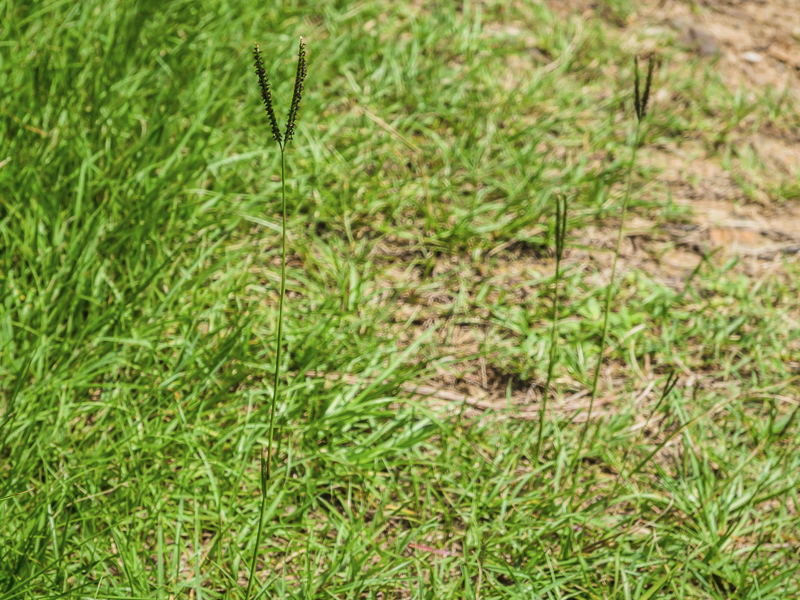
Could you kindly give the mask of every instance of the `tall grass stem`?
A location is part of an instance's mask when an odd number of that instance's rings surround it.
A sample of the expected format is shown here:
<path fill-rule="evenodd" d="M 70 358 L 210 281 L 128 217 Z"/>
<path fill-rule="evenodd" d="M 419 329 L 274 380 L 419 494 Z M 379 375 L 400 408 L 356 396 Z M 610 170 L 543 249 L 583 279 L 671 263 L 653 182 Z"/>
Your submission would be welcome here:
<path fill-rule="evenodd" d="M 586 424 L 584 428 L 584 433 L 588 426 L 597 392 L 602 361 L 606 345 L 610 313 L 611 300 L 614 295 L 614 291 L 618 261 L 624 231 L 624 223 L 630 196 L 632 189 L 633 172 L 635 165 L 638 151 L 640 131 L 640 122 L 637 121 L 634 137 L 634 144 L 629 168 L 627 184 L 623 202 L 614 256 L 610 281 L 606 291 L 604 310 L 604 317 L 599 354 L 593 377 L 591 393 Z"/>
<path fill-rule="evenodd" d="M 266 511 L 269 459 L 266 460 L 262 452 L 260 463 L 261 499 L 255 544 L 255 550 L 253 553 L 248 580 L 248 585 L 246 589 L 245 600 L 249 600 L 251 593 L 254 576 L 257 564 L 258 551 L 263 531 L 263 525 L 264 515 Z"/>
<path fill-rule="evenodd" d="M 628 172 L 628 179 L 624 196 L 610 280 L 606 290 L 603 326 L 598 357 L 593 376 L 589 404 L 587 411 L 587 417 L 578 439 L 578 445 L 569 471 L 572 472 L 580 457 L 583 446 L 591 421 L 592 413 L 598 390 L 600 372 L 603 362 L 603 358 L 607 342 L 607 338 L 611 304 L 614 291 L 618 258 L 620 253 L 627 208 L 632 189 L 633 172 L 635 167 L 640 138 L 641 121 L 637 117 L 631 159 Z"/>
<path fill-rule="evenodd" d="M 252 560 L 245 600 L 249 600 L 256 566 L 266 508 L 267 493 L 272 474 L 274 431 L 275 415 L 280 386 L 280 370 L 282 354 L 284 313 L 286 290 L 287 207 L 286 202 L 286 153 L 288 142 L 292 140 L 306 75 L 305 45 L 301 36 L 299 47 L 295 85 L 285 130 L 282 135 L 278 127 L 271 96 L 271 92 L 258 45 L 254 42 L 254 60 L 263 102 L 272 129 L 273 137 L 279 146 L 281 154 L 281 213 L 282 217 L 281 240 L 281 270 L 276 353 L 272 400 L 270 410 L 266 459 L 262 451 L 261 458 L 261 499 L 255 548 Z"/>
<path fill-rule="evenodd" d="M 282 343 L 284 312 L 286 280 L 286 244 L 287 230 L 286 223 L 287 219 L 286 200 L 285 161 L 285 151 L 282 146 L 281 151 L 282 226 L 281 247 L 281 276 L 279 306 L 277 337 L 276 359 L 273 386 L 273 396 L 270 414 L 268 442 L 268 458 L 266 472 L 268 482 L 271 477 L 272 451 L 274 432 L 274 423 L 279 387 L 279 378 L 282 350 Z"/>
<path fill-rule="evenodd" d="M 547 403 L 555 364 L 557 360 L 557 327 L 559 312 L 559 286 L 561 275 L 561 262 L 566 234 L 567 212 L 568 205 L 566 197 L 558 196 L 556 200 L 555 255 L 555 273 L 553 309 L 551 332 L 551 343 L 547 376 L 540 406 L 539 427 L 536 450 L 536 463 L 539 464 L 543 441 L 544 425 Z"/>
<path fill-rule="evenodd" d="M 602 366 L 607 339 L 611 300 L 614 294 L 617 267 L 623 235 L 625 218 L 632 189 L 634 170 L 638 151 L 641 141 L 641 125 L 646 116 L 650 94 L 655 61 L 652 55 L 649 59 L 648 70 L 644 90 L 640 91 L 640 81 L 638 57 L 634 56 L 634 94 L 635 128 L 631 158 L 627 176 L 627 184 L 624 196 L 610 281 L 606 291 L 603 326 L 598 357 L 593 377 L 589 404 L 585 424 L 579 437 L 578 444 L 570 471 L 577 464 L 590 423 L 598 388 L 600 371 Z"/>

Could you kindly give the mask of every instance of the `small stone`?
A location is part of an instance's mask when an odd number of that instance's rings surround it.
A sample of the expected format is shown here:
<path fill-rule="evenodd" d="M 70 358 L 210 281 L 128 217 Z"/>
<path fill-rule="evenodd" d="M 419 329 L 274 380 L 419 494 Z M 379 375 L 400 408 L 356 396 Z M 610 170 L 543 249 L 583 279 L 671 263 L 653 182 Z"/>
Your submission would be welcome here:
<path fill-rule="evenodd" d="M 750 63 L 756 63 L 761 62 L 763 58 L 761 54 L 754 52 L 750 51 L 743 54 L 742 57 L 744 60 Z"/>
<path fill-rule="evenodd" d="M 717 39 L 707 31 L 696 25 L 675 18 L 671 23 L 672 27 L 680 33 L 680 40 L 682 44 L 692 51 L 698 53 L 704 57 L 717 57 L 720 53 L 720 48 Z"/>

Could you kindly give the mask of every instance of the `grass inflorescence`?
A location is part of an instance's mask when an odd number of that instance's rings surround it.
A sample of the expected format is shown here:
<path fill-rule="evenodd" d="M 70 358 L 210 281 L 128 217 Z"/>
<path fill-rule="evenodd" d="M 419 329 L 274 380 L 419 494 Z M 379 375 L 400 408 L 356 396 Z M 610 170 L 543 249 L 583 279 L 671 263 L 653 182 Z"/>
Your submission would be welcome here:
<path fill-rule="evenodd" d="M 273 137 L 280 147 L 281 159 L 281 212 L 282 216 L 281 243 L 281 263 L 277 339 L 272 400 L 269 417 L 269 428 L 266 458 L 261 453 L 261 500 L 255 545 L 256 550 L 253 555 L 245 598 L 249 600 L 254 578 L 263 525 L 263 520 L 265 511 L 272 471 L 275 414 L 279 393 L 281 354 L 283 339 L 284 306 L 286 294 L 286 243 L 287 231 L 286 227 L 287 215 L 286 205 L 285 156 L 288 144 L 293 138 L 305 79 L 307 74 L 305 44 L 301 36 L 299 44 L 297 67 L 293 94 L 285 128 L 282 136 L 278 126 L 273 105 L 269 81 L 264 68 L 259 46 L 254 42 L 254 62 L 263 104 L 270 123 Z"/>
<path fill-rule="evenodd" d="M 284 137 L 284 143 L 287 143 L 293 139 L 299 106 L 304 88 L 304 84 L 307 73 L 305 47 L 302 37 L 300 41 L 297 66 L 294 88 L 292 96 L 291 105 L 288 115 L 287 120 Z"/>
<path fill-rule="evenodd" d="M 272 99 L 270 84 L 264 67 L 260 49 L 258 43 L 254 41 L 254 48 L 253 52 L 255 65 L 255 71 L 257 76 L 263 104 L 269 120 L 273 137 L 276 142 L 283 148 L 283 139 L 274 109 Z"/>

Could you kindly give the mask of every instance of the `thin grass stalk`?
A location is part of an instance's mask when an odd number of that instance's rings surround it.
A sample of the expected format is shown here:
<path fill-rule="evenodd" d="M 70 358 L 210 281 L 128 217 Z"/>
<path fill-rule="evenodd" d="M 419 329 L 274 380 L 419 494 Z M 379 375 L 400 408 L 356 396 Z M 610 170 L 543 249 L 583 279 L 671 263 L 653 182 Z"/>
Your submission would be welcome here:
<path fill-rule="evenodd" d="M 273 383 L 273 396 L 270 414 L 268 441 L 268 458 L 266 472 L 268 482 L 271 478 L 273 438 L 274 430 L 274 421 L 279 390 L 279 379 L 281 359 L 286 281 L 286 251 L 287 223 L 285 169 L 285 146 L 281 146 L 281 178 L 282 200 L 282 225 L 281 248 L 281 276 L 278 323 L 276 359 Z"/>
<path fill-rule="evenodd" d="M 640 122 L 637 120 L 634 136 L 634 143 L 628 175 L 628 181 L 624 198 L 612 268 L 610 281 L 607 287 L 604 306 L 604 320 L 598 357 L 593 376 L 589 403 L 586 420 L 583 426 L 578 439 L 578 446 L 573 456 L 569 472 L 573 472 L 580 458 L 581 453 L 591 420 L 594 404 L 596 399 L 600 372 L 602 366 L 604 353 L 607 341 L 607 336 L 610 312 L 611 300 L 613 296 L 616 272 L 628 202 L 632 188 L 632 179 L 637 153 L 640 129 Z M 577 483 L 575 479 L 572 486 L 573 490 Z"/>
<path fill-rule="evenodd" d="M 611 301 L 614 293 L 616 273 L 623 235 L 624 224 L 629 200 L 632 189 L 633 172 L 636 162 L 640 132 L 640 121 L 637 120 L 634 136 L 634 144 L 628 174 L 628 180 L 624 197 L 614 256 L 610 281 L 606 291 L 604 307 L 604 318 L 598 359 L 593 376 L 590 399 L 587 414 L 587 418 L 580 436 L 578 450 L 580 451 L 583 439 L 590 423 L 594 403 L 596 399 L 600 372 L 602 365 L 604 352 L 606 347 Z"/>
<path fill-rule="evenodd" d="M 269 460 L 266 460 L 262 452 L 260 461 L 261 487 L 261 499 L 257 529 L 256 541 L 248 577 L 248 585 L 246 589 L 245 600 L 249 600 L 251 594 L 253 581 L 257 563 L 258 551 L 263 531 L 263 525 L 264 515 L 266 511 L 268 478 L 268 468 Z"/>
<path fill-rule="evenodd" d="M 557 326 L 559 314 L 559 286 L 561 275 L 561 263 L 566 233 L 567 211 L 567 198 L 557 197 L 556 202 L 555 260 L 555 273 L 553 311 L 551 330 L 551 344 L 547 376 L 540 407 L 538 436 L 536 450 L 536 464 L 540 462 L 547 403 L 555 364 L 557 360 Z"/>
<path fill-rule="evenodd" d="M 245 600 L 250 599 L 266 509 L 267 493 L 272 474 L 272 468 L 275 415 L 280 385 L 280 369 L 282 354 L 284 312 L 286 289 L 287 206 L 286 201 L 286 153 L 288 142 L 292 140 L 306 75 L 305 46 L 301 36 L 299 46 L 297 71 L 292 101 L 284 134 L 279 131 L 272 101 L 271 92 L 258 45 L 254 44 L 254 60 L 263 102 L 269 119 L 274 139 L 278 143 L 281 154 L 281 210 L 282 218 L 281 241 L 281 269 L 276 358 L 273 382 L 273 393 L 270 411 L 266 458 L 261 452 L 261 497 L 255 549 L 253 554 L 246 592 Z"/>
<path fill-rule="evenodd" d="M 604 308 L 604 320 L 598 357 L 593 377 L 590 397 L 586 420 L 578 439 L 578 446 L 575 452 L 570 471 L 574 469 L 580 457 L 584 442 L 591 420 L 594 404 L 596 399 L 600 372 L 602 366 L 604 353 L 607 342 L 607 337 L 611 300 L 614 294 L 616 271 L 623 233 L 624 222 L 627 210 L 627 206 L 632 186 L 632 177 L 637 154 L 640 126 L 638 119 L 634 136 L 634 144 L 628 176 L 628 181 L 623 201 L 622 211 L 614 256 L 610 281 L 607 287 Z M 577 482 L 573 481 L 573 487 Z"/>
<path fill-rule="evenodd" d="M 274 421 L 279 390 L 280 370 L 282 351 L 283 322 L 286 284 L 286 243 L 287 231 L 286 222 L 287 218 L 285 184 L 285 145 L 281 144 L 282 224 L 281 249 L 281 276 L 278 323 L 276 359 L 273 383 L 273 395 L 270 413 L 267 455 L 266 460 L 262 452 L 261 459 L 261 500 L 258 521 L 255 551 L 252 560 L 245 600 L 249 600 L 257 561 L 258 551 L 263 530 L 263 521 L 266 508 L 268 488 L 272 473 L 272 451 L 274 435 Z"/>
<path fill-rule="evenodd" d="M 641 141 L 641 131 L 642 123 L 647 113 L 647 104 L 650 94 L 654 64 L 654 59 L 650 58 L 644 92 L 640 94 L 638 57 L 634 57 L 634 106 L 636 121 L 631 159 L 628 171 L 626 188 L 624 196 L 610 281 L 606 291 L 603 328 L 601 338 L 599 353 L 593 377 L 589 404 L 586 421 L 579 437 L 578 446 L 573 458 L 573 468 L 579 459 L 582 448 L 591 419 L 594 403 L 596 399 L 599 380 L 607 338 L 611 302 L 614 292 L 618 260 L 621 248 L 625 219 L 633 182 L 633 175 L 638 151 Z"/>

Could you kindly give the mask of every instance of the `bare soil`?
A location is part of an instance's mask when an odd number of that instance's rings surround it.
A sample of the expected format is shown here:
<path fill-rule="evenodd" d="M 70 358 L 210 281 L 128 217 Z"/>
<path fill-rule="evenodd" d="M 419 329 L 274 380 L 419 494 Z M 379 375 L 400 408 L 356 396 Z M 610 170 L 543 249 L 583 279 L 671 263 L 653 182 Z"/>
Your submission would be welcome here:
<path fill-rule="evenodd" d="M 663 252 L 657 247 L 643 253 L 662 257 L 653 274 L 661 273 L 669 280 L 692 269 L 701 255 L 718 247 L 721 260 L 735 253 L 749 259 L 742 264 L 752 274 L 772 267 L 768 264 L 787 254 L 800 253 L 800 205 L 796 202 L 774 203 L 767 184 L 776 180 L 797 181 L 800 173 L 800 132 L 766 127 L 754 134 L 745 132 L 737 142 L 744 148 L 752 148 L 773 181 L 747 181 L 751 185 L 745 194 L 735 170 L 722 168 L 719 158 L 708 156 L 701 144 L 683 143 L 679 146 L 647 149 L 644 160 L 663 170 L 659 180 L 672 195 L 676 203 L 691 206 L 693 226 L 669 230 L 648 243 L 674 246 L 676 250 Z M 742 90 L 746 93 L 769 90 L 785 94 L 785 101 L 794 105 L 800 98 L 800 7 L 795 0 L 641 0 L 628 22 L 619 24 L 635 52 L 658 51 L 654 38 L 665 29 L 673 31 L 681 52 L 678 58 L 707 60 L 731 90 Z M 594 18 L 607 16 L 608 10 L 599 0 L 548 0 L 549 6 L 564 17 Z M 630 222 L 631 235 L 648 230 L 649 222 Z M 623 253 L 629 259 L 634 248 L 630 246 Z M 613 234 L 598 232 L 600 239 Z"/>
<path fill-rule="evenodd" d="M 724 261 L 734 255 L 741 257 L 736 269 L 752 277 L 785 276 L 783 262 L 800 256 L 800 203 L 795 200 L 779 201 L 770 192 L 776 181 L 800 181 L 800 132 L 767 126 L 736 132 L 738 143 L 753 150 L 771 181 L 759 181 L 734 162 L 725 168 L 701 141 L 687 140 L 672 146 L 649 146 L 642 151 L 642 162 L 656 167 L 660 174 L 650 187 L 652 194 L 669 193 L 675 205 L 688 207 L 686 223 L 658 223 L 643 214 L 629 214 L 619 264 L 620 271 L 637 268 L 673 287 L 682 288 L 700 260 Z M 729 89 L 755 94 L 771 89 L 785 95 L 785 101 L 794 105 L 800 97 L 800 5 L 797 0 L 641 0 L 629 20 L 620 23 L 599 0 L 546 0 L 551 9 L 566 19 L 601 17 L 619 29 L 634 53 L 658 52 L 657 41 L 666 30 L 680 47 L 678 58 L 704 60 L 720 74 Z M 493 408 L 517 418 L 533 418 L 542 393 L 542 382 L 518 381 L 499 365 L 483 358 L 459 362 L 419 388 L 418 393 L 465 408 L 468 414 Z M 413 338 L 426 328 L 436 326 L 440 352 L 458 358 L 479 354 L 488 332 L 482 314 L 470 319 L 458 314 L 456 296 L 471 293 L 458 287 L 477 265 L 438 264 L 438 274 L 453 273 L 452 287 L 426 291 L 413 301 L 397 306 L 398 335 Z M 578 247 L 570 249 L 567 261 L 573 269 L 599 270 L 601 285 L 610 273 L 612 254 L 588 249 L 614 249 L 617 232 L 614 223 L 580 231 Z M 515 292 L 524 306 L 526 291 L 518 284 L 531 269 L 552 270 L 552 260 L 507 254 L 493 274 Z M 595 404 L 595 416 L 613 408 L 628 375 L 613 363 L 603 370 L 604 392 Z M 557 384 L 568 397 L 553 401 L 552 410 L 572 413 L 589 398 L 577 383 L 563 379 Z M 634 401 L 647 403 L 657 396 L 652 384 L 654 376 L 647 361 L 637 377 L 641 384 Z M 686 368 L 681 386 L 694 386 L 697 376 Z M 397 278 L 407 284 L 411 273 L 398 271 Z M 729 385 L 712 379 L 703 384 L 712 387 Z M 586 418 L 586 412 L 576 415 L 576 422 Z M 669 101 L 656 95 L 655 103 Z M 410 320 L 416 331 L 405 329 Z M 493 347 L 504 342 L 492 339 Z"/>
<path fill-rule="evenodd" d="M 680 0 L 647 0 L 630 26 L 633 30 L 660 26 L 675 29 L 687 54 L 696 54 L 714 61 L 713 65 L 731 90 L 764 91 L 768 89 L 786 93 L 786 101 L 794 105 L 800 97 L 800 10 L 795 0 L 702 0 L 695 2 Z M 754 181 L 755 192 L 746 197 L 731 172 L 724 170 L 718 160 L 706 158 L 701 150 L 685 146 L 651 153 L 651 157 L 664 169 L 661 179 L 667 183 L 677 202 L 690 205 L 697 228 L 678 238 L 681 248 L 722 247 L 721 255 L 738 254 L 749 259 L 743 263 L 752 274 L 775 267 L 771 264 L 783 255 L 800 252 L 800 205 L 796 202 L 775 204 L 765 187 Z M 796 181 L 800 170 L 800 135 L 796 132 L 766 128 L 756 133 L 742 136 L 741 145 L 752 147 L 768 173 L 777 178 Z M 666 266 L 678 259 L 679 255 L 665 257 Z"/>

